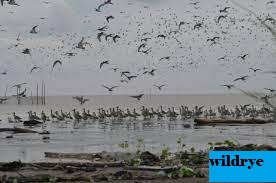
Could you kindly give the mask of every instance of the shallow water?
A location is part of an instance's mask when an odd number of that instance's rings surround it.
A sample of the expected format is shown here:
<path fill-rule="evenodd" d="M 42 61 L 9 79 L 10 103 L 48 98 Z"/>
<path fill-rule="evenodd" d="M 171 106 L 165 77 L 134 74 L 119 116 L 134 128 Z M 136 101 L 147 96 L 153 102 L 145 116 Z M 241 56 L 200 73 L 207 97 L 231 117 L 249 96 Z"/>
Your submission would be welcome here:
<path fill-rule="evenodd" d="M 0 161 L 7 161 L 20 160 L 28 162 L 31 161 L 45 161 L 44 152 L 86 152 L 113 151 L 136 151 L 139 139 L 143 139 L 146 149 L 151 151 L 158 152 L 166 145 L 172 151 L 176 151 L 180 148 L 176 141 L 180 136 L 187 148 L 194 147 L 197 149 L 206 149 L 208 142 L 213 142 L 226 140 L 231 140 L 243 144 L 250 143 L 267 144 L 276 145 L 276 124 L 232 126 L 221 126 L 213 127 L 209 126 L 201 127 L 194 126 L 192 120 L 188 121 L 170 121 L 166 120 L 158 121 L 154 120 L 150 121 L 125 121 L 121 122 L 94 122 L 90 121 L 77 124 L 70 122 L 49 123 L 43 128 L 51 132 L 49 136 L 50 140 L 42 140 L 43 135 L 35 134 L 15 134 L 13 139 L 6 139 L 7 133 L 0 133 Z M 189 95 L 147 96 L 139 102 L 132 99 L 126 96 L 91 96 L 89 103 L 81 106 L 69 96 L 63 97 L 47 97 L 47 106 L 33 105 L 27 104 L 31 101 L 22 101 L 22 105 L 16 105 L 14 100 L 9 101 L 6 105 L 0 105 L 0 117 L 3 121 L 0 123 L 0 127 L 6 127 L 21 126 L 21 124 L 13 124 L 7 122 L 7 118 L 14 110 L 18 116 L 27 117 L 26 111 L 32 110 L 39 113 L 43 110 L 49 113 L 50 109 L 59 110 L 70 111 L 74 108 L 80 110 L 83 108 L 93 111 L 100 107 L 110 107 L 119 106 L 122 108 L 139 108 L 143 105 L 150 107 L 164 106 L 164 108 L 174 106 L 178 108 L 181 104 L 190 106 L 199 105 L 204 105 L 205 107 L 214 106 L 225 104 L 230 107 L 239 104 L 249 104 L 259 105 L 254 101 L 246 96 L 234 94 L 236 95 Z M 126 149 L 120 148 L 118 144 L 126 141 L 130 146 Z M 33 128 L 41 132 L 42 126 Z M 190 124 L 191 128 L 186 128 L 186 124 Z"/>

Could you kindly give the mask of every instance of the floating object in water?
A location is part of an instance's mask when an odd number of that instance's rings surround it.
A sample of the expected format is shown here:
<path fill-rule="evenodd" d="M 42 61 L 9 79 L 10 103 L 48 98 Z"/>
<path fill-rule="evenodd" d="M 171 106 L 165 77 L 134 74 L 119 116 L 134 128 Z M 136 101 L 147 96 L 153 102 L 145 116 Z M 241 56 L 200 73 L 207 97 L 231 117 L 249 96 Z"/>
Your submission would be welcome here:
<path fill-rule="evenodd" d="M 215 119 L 211 119 L 197 118 L 193 121 L 197 123 L 197 125 L 229 125 L 234 125 L 251 124 L 263 124 L 270 123 L 271 121 L 260 119 L 251 118 L 241 119 L 221 119 L 217 118 Z"/>
<path fill-rule="evenodd" d="M 25 126 L 33 126 L 42 124 L 43 122 L 35 120 L 26 120 L 28 121 L 24 121 L 23 124 Z"/>

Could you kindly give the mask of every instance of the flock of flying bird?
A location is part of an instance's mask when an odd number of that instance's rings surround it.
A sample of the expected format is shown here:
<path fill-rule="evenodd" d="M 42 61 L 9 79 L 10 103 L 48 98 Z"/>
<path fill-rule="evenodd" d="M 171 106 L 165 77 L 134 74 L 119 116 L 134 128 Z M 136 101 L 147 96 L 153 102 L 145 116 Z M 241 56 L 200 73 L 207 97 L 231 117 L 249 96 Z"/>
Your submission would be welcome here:
<path fill-rule="evenodd" d="M 187 44 L 179 37 L 183 35 L 191 36 L 191 41 L 196 43 L 196 37 L 200 37 L 202 40 L 202 35 L 209 35 L 205 42 L 205 47 L 213 48 L 217 47 L 222 48 L 223 41 L 230 41 L 228 30 L 231 26 L 240 30 L 248 29 L 250 35 L 254 28 L 243 26 L 244 22 L 249 20 L 245 18 L 238 19 L 234 16 L 235 12 L 235 8 L 229 5 L 229 0 L 225 1 L 226 6 L 218 6 L 218 13 L 215 17 L 212 25 L 217 27 L 212 27 L 208 25 L 210 19 L 209 15 L 204 16 L 198 15 L 194 12 L 203 12 L 200 1 L 190 0 L 189 6 L 191 10 L 184 12 L 192 14 L 192 21 L 187 21 L 179 20 L 178 15 L 170 11 L 168 18 L 163 17 L 151 23 L 158 27 L 143 30 L 143 21 L 148 18 L 150 21 L 154 17 L 153 12 L 147 12 L 148 14 L 141 18 L 142 20 L 138 21 L 138 18 L 134 16 L 128 24 L 136 26 L 137 31 L 135 40 L 131 41 L 127 40 L 127 34 L 130 30 L 122 30 L 118 33 L 112 32 L 112 21 L 116 20 L 116 16 L 110 15 L 104 17 L 106 22 L 96 30 L 96 40 L 101 44 L 108 44 L 105 46 L 110 46 L 110 44 L 127 46 L 135 44 L 136 49 L 136 53 L 145 58 L 156 59 L 155 51 L 161 47 L 174 50 L 169 54 L 157 59 L 158 61 L 147 65 L 143 65 L 137 71 L 131 71 L 128 69 L 124 69 L 112 61 L 108 60 L 101 61 L 99 64 L 99 70 L 103 72 L 109 65 L 113 65 L 109 69 L 120 75 L 120 84 L 127 83 L 141 76 L 155 77 L 156 73 L 162 70 L 161 65 L 165 65 L 167 69 L 178 69 L 183 68 L 185 63 L 188 66 L 197 66 L 201 60 L 205 60 L 201 54 L 195 62 L 192 46 Z M 95 46 L 96 42 L 85 41 L 92 37 L 82 36 L 77 43 L 73 43 L 73 51 L 66 51 L 63 55 L 70 58 L 75 56 L 84 51 L 89 50 L 88 45 L 92 50 Z M 218 58 L 217 61 L 228 60 L 233 57 L 243 63 L 247 61 L 251 54 L 243 52 L 239 55 L 234 56 L 229 56 L 230 52 L 226 49 L 224 56 Z M 94 9 L 101 17 L 105 12 L 105 8 L 114 6 L 118 3 L 111 0 L 104 0 Z M 15 0 L 1 0 L 1 5 L 4 7 L 8 5 L 19 6 L 24 6 L 15 2 Z M 29 29 L 29 34 L 34 35 L 40 33 L 39 29 L 39 25 L 34 25 Z M 16 44 L 9 48 L 22 48 L 21 33 L 18 33 Z M 60 58 L 51 63 L 51 73 L 58 65 L 62 66 L 63 62 Z M 103 84 L 100 86 L 111 93 L 121 85 L 108 86 Z M 33 65 L 28 73 L 31 74 L 38 70 L 42 70 L 43 66 Z M 233 79 L 233 82 L 245 81 L 251 76 L 246 75 Z M 25 55 L 32 55 L 32 48 L 23 48 L 21 53 Z M 168 84 L 153 84 L 152 86 L 161 91 Z M 268 22 L 274 25 L 276 22 L 272 17 L 266 16 L 263 21 Z M 130 97 L 140 100 L 144 96 L 143 92 Z M 81 97 L 73 97 L 82 104 L 88 101 Z M 234 84 L 224 84 L 228 89 L 235 88 Z M 261 72 L 261 69 L 255 68 L 250 68 L 254 73 Z M 186 53 L 185 55 L 177 56 L 178 49 Z M 63 46 L 58 46 L 55 51 L 66 50 Z M 269 7 L 274 4 L 274 0 L 266 3 Z M 1 75 L 7 75 L 8 71 L 3 71 Z M 265 88 L 274 93 L 275 89 Z M 47 1 L 43 1 L 44 4 L 49 4 L 52 2 Z M 125 17 L 130 17 L 123 11 L 119 14 L 126 14 Z M 160 12 L 171 9 L 171 8 L 159 10 Z M 150 9 L 146 5 L 145 10 Z M 26 90 L 21 96 L 25 96 Z M 134 4 L 128 3 L 129 7 Z M 217 35 L 211 37 L 215 32 Z M 76 38 L 77 34 L 71 36 Z M 233 43 L 234 46 L 240 43 Z M 139 14 L 143 15 L 142 10 Z M 104 52 L 104 46 L 101 51 Z M 83 21 L 86 23 L 90 21 Z M 257 35 L 252 36 L 256 38 Z M 40 18 L 43 20 L 46 18 Z"/>

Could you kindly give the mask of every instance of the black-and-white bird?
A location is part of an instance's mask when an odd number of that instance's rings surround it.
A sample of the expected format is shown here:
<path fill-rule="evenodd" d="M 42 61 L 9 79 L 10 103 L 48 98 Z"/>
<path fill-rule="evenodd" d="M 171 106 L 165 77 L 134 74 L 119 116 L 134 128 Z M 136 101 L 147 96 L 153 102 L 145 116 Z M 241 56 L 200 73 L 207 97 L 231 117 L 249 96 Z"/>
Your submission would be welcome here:
<path fill-rule="evenodd" d="M 217 20 L 217 23 L 219 23 L 221 19 L 223 19 L 227 18 L 227 15 L 220 15 Z"/>
<path fill-rule="evenodd" d="M 117 41 L 117 39 L 122 38 L 118 35 L 115 35 L 113 38 L 113 42 L 116 43 Z"/>
<path fill-rule="evenodd" d="M 99 41 L 100 42 L 101 42 L 101 38 L 102 36 L 106 36 L 104 32 L 101 32 L 97 34 L 97 38 Z"/>

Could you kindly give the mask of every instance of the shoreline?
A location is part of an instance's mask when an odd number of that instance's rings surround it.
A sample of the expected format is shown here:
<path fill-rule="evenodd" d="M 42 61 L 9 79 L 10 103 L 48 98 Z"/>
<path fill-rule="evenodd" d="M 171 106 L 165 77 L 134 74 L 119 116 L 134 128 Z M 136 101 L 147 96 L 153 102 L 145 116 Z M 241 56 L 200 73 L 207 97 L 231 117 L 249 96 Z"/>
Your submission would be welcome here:
<path fill-rule="evenodd" d="M 249 151 L 275 151 L 276 148 L 269 145 L 262 145 L 250 144 L 242 145 L 236 144 L 230 141 L 225 141 L 220 143 L 209 143 L 209 149 L 205 151 L 195 152 L 193 148 L 186 150 L 183 149 L 176 153 L 171 153 L 167 150 L 163 149 L 160 154 L 156 155 L 148 151 L 141 151 L 138 149 L 136 153 L 110 153 L 106 152 L 98 153 L 55 153 L 45 152 L 45 157 L 59 159 L 59 162 L 39 162 L 23 163 L 19 161 L 16 161 L 8 163 L 0 163 L 0 182 L 11 182 L 16 180 L 18 182 L 89 182 L 107 182 L 144 183 L 151 182 L 155 183 L 162 182 L 169 183 L 192 182 L 197 182 L 199 183 L 208 182 L 208 150 L 223 151 L 227 150 L 229 151 L 236 150 Z M 180 142 L 178 142 L 180 146 L 184 145 Z M 70 160 L 65 162 L 61 160 Z M 72 158 L 76 159 L 73 162 Z"/>

